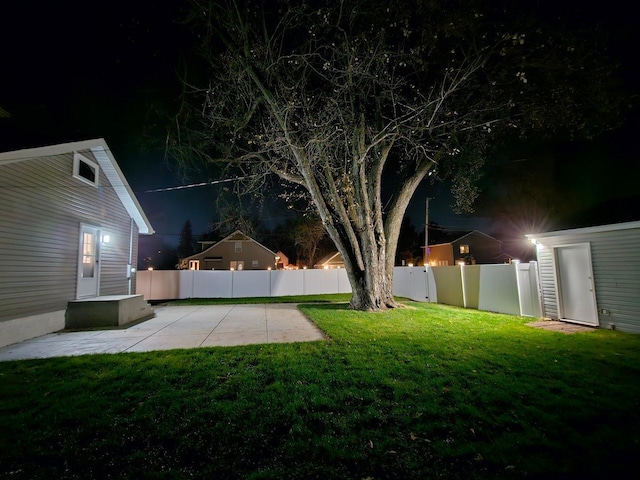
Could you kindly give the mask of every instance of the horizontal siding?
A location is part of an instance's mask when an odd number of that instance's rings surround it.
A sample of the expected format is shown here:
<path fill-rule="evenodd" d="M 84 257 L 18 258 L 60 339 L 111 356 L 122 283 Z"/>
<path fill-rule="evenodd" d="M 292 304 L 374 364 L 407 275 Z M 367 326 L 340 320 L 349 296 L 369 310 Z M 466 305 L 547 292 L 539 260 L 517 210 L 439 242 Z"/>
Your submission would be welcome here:
<path fill-rule="evenodd" d="M 0 321 L 30 315 L 65 309 L 68 301 L 75 299 L 76 289 L 80 223 L 99 226 L 104 234 L 110 235 L 110 242 L 102 247 L 100 262 L 100 294 L 127 294 L 126 266 L 129 260 L 130 217 L 101 170 L 98 189 L 73 177 L 73 153 L 61 155 L 31 159 L 0 166 L 0 281 Z M 84 151 L 83 155 L 93 160 L 92 152 Z"/>
<path fill-rule="evenodd" d="M 604 327 L 613 326 L 621 330 L 640 333 L 640 228 L 585 234 L 577 234 L 548 237 L 539 240 L 546 247 L 539 251 L 539 260 L 542 272 L 542 264 L 545 263 L 545 269 L 553 273 L 551 267 L 551 247 L 577 243 L 590 243 L 594 280 L 600 325 Z M 547 297 L 550 292 L 548 288 L 543 290 L 546 309 L 548 301 Z M 608 310 L 610 314 L 601 314 L 602 309 Z M 542 283 L 552 284 L 550 279 Z"/>

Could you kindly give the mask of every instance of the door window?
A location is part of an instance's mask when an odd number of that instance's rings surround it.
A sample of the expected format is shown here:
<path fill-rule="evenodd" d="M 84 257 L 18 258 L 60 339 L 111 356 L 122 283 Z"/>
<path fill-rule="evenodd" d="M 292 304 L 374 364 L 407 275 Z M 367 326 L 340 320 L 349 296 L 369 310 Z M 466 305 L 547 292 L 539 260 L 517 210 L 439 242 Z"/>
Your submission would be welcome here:
<path fill-rule="evenodd" d="M 82 258 L 82 268 L 81 270 L 83 278 L 93 278 L 95 275 L 96 253 L 96 238 L 94 233 L 84 232 L 83 235 Z"/>

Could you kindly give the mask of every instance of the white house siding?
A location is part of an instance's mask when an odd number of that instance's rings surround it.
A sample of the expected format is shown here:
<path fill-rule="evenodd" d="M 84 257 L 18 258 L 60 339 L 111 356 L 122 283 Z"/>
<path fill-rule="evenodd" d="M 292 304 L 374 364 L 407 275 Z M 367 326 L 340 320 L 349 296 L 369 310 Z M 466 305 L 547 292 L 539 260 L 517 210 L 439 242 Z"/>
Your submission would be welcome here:
<path fill-rule="evenodd" d="M 606 328 L 613 326 L 619 330 L 640 333 L 640 221 L 624 224 L 601 227 L 588 228 L 532 236 L 538 240 L 538 257 L 544 304 L 544 315 L 551 318 L 558 318 L 556 279 L 553 263 L 553 247 L 557 246 L 582 243 L 590 243 L 597 308 L 600 326 Z"/>
<path fill-rule="evenodd" d="M 112 241 L 102 249 L 100 266 L 101 270 L 100 295 L 127 294 L 126 268 L 129 258 L 130 230 L 130 217 L 101 169 L 98 189 L 73 177 L 73 152 L 30 159 L 0 165 L 0 278 L 0 321 L 50 312 L 64 310 L 69 300 L 75 299 L 77 274 L 80 224 L 84 223 L 100 227 L 103 234 L 109 234 Z M 95 160 L 90 151 L 82 151 L 85 157 Z"/>

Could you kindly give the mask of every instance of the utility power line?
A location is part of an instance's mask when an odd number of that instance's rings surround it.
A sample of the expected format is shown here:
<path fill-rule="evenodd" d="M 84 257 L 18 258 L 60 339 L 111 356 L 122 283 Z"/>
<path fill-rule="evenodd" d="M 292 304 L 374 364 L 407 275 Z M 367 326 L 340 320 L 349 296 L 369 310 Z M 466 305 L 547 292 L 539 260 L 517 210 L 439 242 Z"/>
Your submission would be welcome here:
<path fill-rule="evenodd" d="M 259 176 L 257 175 L 250 175 L 248 176 L 238 177 L 227 179 L 196 183 L 156 189 L 147 190 L 142 193 L 152 193 L 185 189 L 218 184 L 230 182 L 238 181 Z"/>

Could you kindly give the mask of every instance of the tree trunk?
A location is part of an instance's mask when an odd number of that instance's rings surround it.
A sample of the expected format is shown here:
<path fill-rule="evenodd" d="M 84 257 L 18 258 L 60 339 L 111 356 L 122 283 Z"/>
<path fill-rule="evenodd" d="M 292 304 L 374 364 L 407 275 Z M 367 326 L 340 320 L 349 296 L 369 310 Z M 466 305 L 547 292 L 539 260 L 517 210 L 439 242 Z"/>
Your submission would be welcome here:
<path fill-rule="evenodd" d="M 333 239 L 342 256 L 352 290 L 352 298 L 349 306 L 354 310 L 369 311 L 380 311 L 397 306 L 393 294 L 393 263 L 390 272 L 387 267 L 386 254 L 386 242 L 382 239 L 374 245 L 370 240 L 373 236 L 367 234 L 367 231 L 358 236 L 358 244 L 354 245 L 345 238 Z M 357 257 L 354 248 L 359 248 L 365 268 L 358 267 Z"/>
<path fill-rule="evenodd" d="M 352 298 L 350 303 L 351 309 L 366 311 L 380 311 L 396 307 L 392 289 L 392 280 L 387 273 L 383 265 L 379 264 L 373 268 L 369 265 L 365 270 L 347 271 L 352 289 Z"/>

